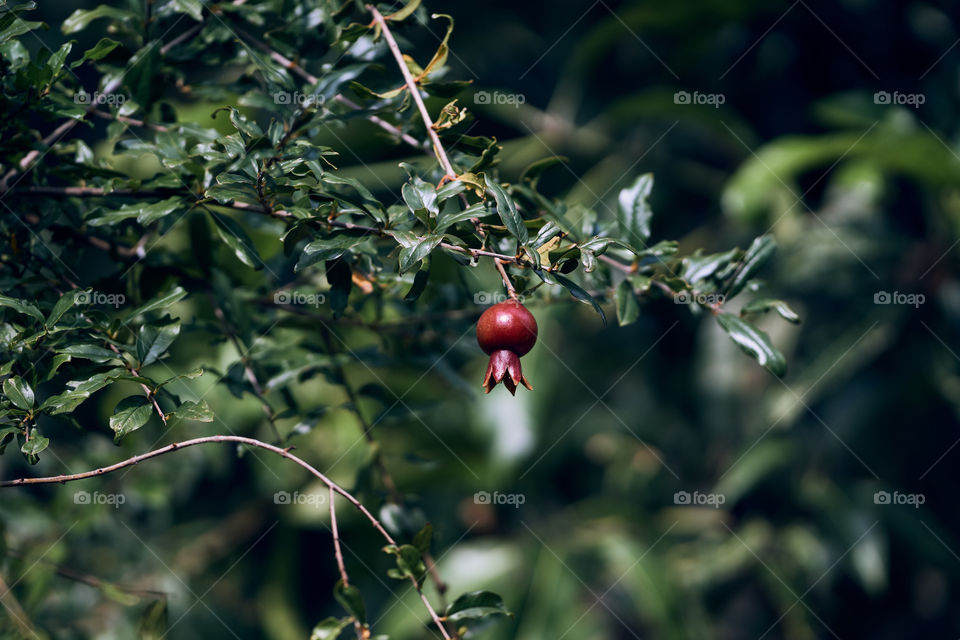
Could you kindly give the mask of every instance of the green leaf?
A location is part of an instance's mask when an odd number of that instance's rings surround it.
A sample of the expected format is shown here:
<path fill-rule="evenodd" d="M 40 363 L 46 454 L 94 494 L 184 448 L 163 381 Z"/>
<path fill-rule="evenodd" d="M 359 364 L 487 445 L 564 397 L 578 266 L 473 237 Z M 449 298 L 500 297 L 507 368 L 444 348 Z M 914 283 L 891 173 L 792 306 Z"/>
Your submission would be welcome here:
<path fill-rule="evenodd" d="M 137 636 L 138 640 L 162 640 L 167 637 L 168 627 L 168 611 L 166 599 L 159 599 L 150 604 L 144 611 L 140 618 L 137 628 Z"/>
<path fill-rule="evenodd" d="M 62 33 L 69 34 L 82 30 L 92 21 L 99 18 L 109 18 L 121 20 L 131 20 L 136 18 L 136 13 L 118 8 L 105 5 L 101 5 L 92 10 L 77 9 L 67 18 L 63 22 L 61 26 Z"/>
<path fill-rule="evenodd" d="M 67 345 L 57 350 L 58 353 L 78 358 L 82 358 L 97 362 L 104 362 L 114 359 L 121 359 L 120 355 L 111 350 L 95 344 L 76 343 L 76 344 Z"/>
<path fill-rule="evenodd" d="M 22 429 L 18 427 L 9 426 L 5 427 L 0 427 L 0 455 L 3 454 L 10 441 L 12 441 L 15 436 L 23 433 Z M 0 548 L 3 544 L 3 540 L 0 538 Z"/>
<path fill-rule="evenodd" d="M 405 6 L 399 10 L 384 17 L 385 19 L 395 21 L 401 21 L 412 15 L 415 10 L 420 6 L 422 0 L 408 0 Z"/>
<path fill-rule="evenodd" d="M 148 422 L 153 412 L 153 406 L 147 398 L 141 395 L 134 395 L 123 399 L 116 406 L 113 414 L 109 420 L 110 428 L 115 432 L 114 443 L 119 444 L 123 437 L 140 428 Z"/>
<path fill-rule="evenodd" d="M 438 216 L 437 194 L 435 186 L 425 181 L 414 175 L 411 180 L 403 184 L 402 189 L 402 197 L 412 212 L 416 213 L 422 210 L 427 211 L 432 218 Z"/>
<path fill-rule="evenodd" d="M 97 215 L 86 222 L 92 226 L 101 226 L 112 225 L 127 219 L 136 218 L 139 223 L 145 226 L 157 221 L 175 212 L 185 210 L 186 206 L 184 199 L 179 196 L 175 196 L 155 203 L 137 202 L 124 205 L 115 210 L 102 211 Z"/>
<path fill-rule="evenodd" d="M 683 259 L 680 277 L 689 283 L 694 284 L 712 276 L 732 261 L 736 260 L 740 253 L 739 249 L 733 249 L 727 252 L 705 255 L 692 255 Z"/>
<path fill-rule="evenodd" d="M 179 320 L 164 325 L 158 326 L 143 325 L 139 332 L 136 345 L 138 358 L 141 367 L 146 366 L 158 360 L 159 358 L 178 337 L 180 330 L 180 323 Z"/>
<path fill-rule="evenodd" d="M 49 439 L 40 435 L 39 434 L 36 429 L 32 429 L 29 441 L 25 441 L 21 448 L 22 453 L 28 456 L 36 456 L 43 451 L 49 446 Z"/>
<path fill-rule="evenodd" d="M 128 320 L 132 319 L 158 309 L 166 309 L 177 302 L 184 298 L 188 294 L 181 286 L 177 286 L 169 292 L 159 297 L 149 301 L 141 306 L 131 311 L 127 316 Z"/>
<path fill-rule="evenodd" d="M 558 273 L 550 274 L 577 299 L 583 302 L 591 304 L 600 315 L 604 325 L 606 325 L 606 317 L 604 311 L 594 298 L 585 290 L 573 281 Z"/>
<path fill-rule="evenodd" d="M 424 238 L 412 247 L 404 248 L 400 251 L 399 260 L 399 271 L 402 273 L 407 271 L 413 266 L 429 255 L 440 243 L 443 239 L 443 235 L 431 235 Z"/>
<path fill-rule="evenodd" d="M 75 68 L 88 61 L 97 61 L 103 58 L 121 44 L 109 38 L 102 38 L 95 46 L 85 52 L 81 59 L 70 64 L 71 68 Z"/>
<path fill-rule="evenodd" d="M 40 408 L 47 411 L 52 415 L 71 412 L 94 393 L 112 383 L 122 375 L 128 373 L 122 368 L 116 368 L 106 372 L 100 373 L 82 381 L 71 381 L 66 384 L 68 390 L 58 395 L 49 397 L 41 404 Z"/>
<path fill-rule="evenodd" d="M 18 376 L 14 376 L 5 380 L 2 385 L 4 393 L 14 406 L 20 409 L 27 410 L 32 409 L 35 404 L 35 397 L 34 392 L 28 383 Z"/>
<path fill-rule="evenodd" d="M 50 78 L 56 78 L 63 67 L 67 57 L 72 49 L 73 41 L 71 41 L 61 45 L 57 51 L 51 54 L 47 61 L 46 66 L 50 73 Z"/>
<path fill-rule="evenodd" d="M 24 301 L 0 295 L 0 307 L 7 307 L 13 309 L 19 313 L 33 317 L 41 322 L 44 322 L 44 317 L 40 310 L 35 306 Z"/>
<path fill-rule="evenodd" d="M 240 225 L 233 220 L 221 215 L 212 215 L 219 236 L 233 251 L 235 256 L 244 264 L 256 270 L 262 269 L 263 263 L 252 241 Z"/>
<path fill-rule="evenodd" d="M 313 629 L 310 636 L 310 640 L 335 640 L 340 637 L 342 631 L 352 624 L 354 618 L 346 618 L 340 619 L 329 617 L 316 625 Z"/>
<path fill-rule="evenodd" d="M 190 372 L 173 376 L 162 381 L 156 385 L 157 389 L 177 381 L 184 379 L 195 379 L 203 375 L 204 371 L 203 368 L 198 367 Z"/>
<path fill-rule="evenodd" d="M 428 522 L 421 531 L 414 536 L 413 544 L 423 555 L 429 552 L 431 542 L 433 533 L 433 529 L 432 524 Z"/>
<path fill-rule="evenodd" d="M 727 295 L 731 299 L 739 293 L 776 251 L 776 242 L 770 234 L 756 237 L 745 253 L 742 265 L 734 275 L 729 285 Z"/>
<path fill-rule="evenodd" d="M 353 585 L 345 586 L 342 580 L 339 580 L 334 587 L 334 597 L 344 608 L 351 615 L 356 619 L 362 623 L 366 623 L 366 613 L 365 608 L 360 591 Z"/>
<path fill-rule="evenodd" d="M 786 370 L 786 361 L 782 353 L 774 347 L 768 335 L 747 321 L 735 315 L 724 312 L 715 316 L 720 325 L 741 349 L 773 373 L 779 376 L 784 374 Z"/>
<path fill-rule="evenodd" d="M 449 605 L 446 611 L 445 617 L 452 622 L 456 623 L 462 620 L 477 619 L 498 615 L 511 615 L 506 608 L 501 597 L 495 593 L 487 591 L 474 591 L 462 595 Z"/>
<path fill-rule="evenodd" d="M 328 260 L 326 263 L 326 278 L 331 287 L 330 292 L 330 305 L 335 317 L 338 317 L 347 307 L 351 290 L 353 285 L 352 276 L 352 270 L 349 263 L 344 259 L 339 258 L 335 260 Z"/>
<path fill-rule="evenodd" d="M 342 256 L 349 250 L 368 239 L 369 235 L 357 235 L 349 233 L 339 233 L 315 240 L 306 245 L 294 270 L 299 271 L 318 262 L 337 259 Z"/>
<path fill-rule="evenodd" d="M 385 552 L 395 556 L 398 570 L 389 572 L 387 574 L 396 579 L 407 579 L 412 578 L 419 584 L 421 584 L 426 574 L 426 568 L 422 558 L 422 553 L 418 548 L 412 545 L 407 544 L 398 546 L 390 545 L 383 548 Z"/>
<path fill-rule="evenodd" d="M 430 259 L 426 258 L 423 263 L 422 267 L 418 270 L 414 277 L 414 281 L 411 287 L 404 297 L 404 302 L 415 302 L 422 295 L 428 283 L 430 274 Z"/>
<path fill-rule="evenodd" d="M 71 356 L 66 354 L 57 354 L 53 357 L 51 365 L 45 378 L 46 381 L 51 380 L 56 374 L 60 366 L 72 360 Z"/>
<path fill-rule="evenodd" d="M 633 184 L 619 193 L 618 200 L 620 239 L 628 243 L 639 241 L 644 242 L 650 237 L 650 225 L 652 214 L 647 199 L 653 188 L 653 175 L 648 173 L 639 176 Z"/>
<path fill-rule="evenodd" d="M 168 415 L 176 416 L 178 419 L 202 422 L 212 422 L 215 417 L 213 412 L 205 400 L 201 400 L 196 402 L 192 401 L 183 402 L 175 411 Z"/>
<path fill-rule="evenodd" d="M 494 181 L 490 180 L 487 185 L 488 191 L 494 196 L 497 208 L 497 212 L 507 229 L 518 241 L 522 245 L 526 245 L 529 239 L 528 232 L 514 202 L 502 187 Z"/>
<path fill-rule="evenodd" d="M 45 23 L 41 22 L 25 21 L 16 16 L 7 26 L 0 31 L 0 44 L 6 43 L 12 39 L 29 32 L 34 29 L 41 27 L 46 27 Z M 14 43 L 19 42 L 14 39 Z"/>
<path fill-rule="evenodd" d="M 741 315 L 756 314 L 765 313 L 771 309 L 773 309 L 784 319 L 794 324 L 800 324 L 800 318 L 798 314 L 792 310 L 786 302 L 778 299 L 764 298 L 758 298 L 745 305 L 741 310 Z"/>
<path fill-rule="evenodd" d="M 432 14 L 431 18 L 446 18 L 449 22 L 445 35 L 433 57 L 424 69 L 421 76 L 426 77 L 435 71 L 442 69 L 446 63 L 449 51 L 448 46 L 449 39 L 454 27 L 454 21 L 452 17 L 446 14 Z"/>
<path fill-rule="evenodd" d="M 435 229 L 436 233 L 442 233 L 447 229 L 457 223 L 468 220 L 472 218 L 483 218 L 493 214 L 493 211 L 487 209 L 483 203 L 477 203 L 459 212 L 450 214 L 445 214 L 441 216 L 439 224 Z"/>
<path fill-rule="evenodd" d="M 174 12 L 186 14 L 199 22 L 203 22 L 203 4 L 201 0 L 171 0 L 167 7 Z"/>
<path fill-rule="evenodd" d="M 616 292 L 617 315 L 619 326 L 625 326 L 631 324 L 636 321 L 639 315 L 639 306 L 633 291 L 633 287 L 630 281 L 625 279 L 618 286 Z"/>
<path fill-rule="evenodd" d="M 89 291 L 74 289 L 65 293 L 60 297 L 47 317 L 44 325 L 49 329 L 53 327 L 68 310 L 76 304 L 77 296 L 83 293 L 89 293 Z"/>

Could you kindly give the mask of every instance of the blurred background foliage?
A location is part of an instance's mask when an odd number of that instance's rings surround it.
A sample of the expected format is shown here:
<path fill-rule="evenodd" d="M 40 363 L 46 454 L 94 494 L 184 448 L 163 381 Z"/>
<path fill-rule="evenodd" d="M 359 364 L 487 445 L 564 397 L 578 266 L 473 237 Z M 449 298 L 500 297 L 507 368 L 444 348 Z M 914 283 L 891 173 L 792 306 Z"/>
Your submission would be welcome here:
<path fill-rule="evenodd" d="M 475 636 L 499 640 L 634 638 L 952 638 L 960 634 L 960 532 L 955 494 L 960 383 L 960 287 L 956 244 L 960 212 L 957 112 L 960 53 L 957 2 L 846 0 L 828 3 L 745 0 L 468 3 L 432 0 L 427 9 L 454 16 L 450 67 L 479 90 L 523 97 L 522 105 L 462 102 L 478 115 L 470 135 L 495 135 L 503 144 L 501 176 L 514 181 L 527 163 L 550 154 L 570 159 L 543 176 L 541 190 L 611 215 L 617 191 L 643 171 L 655 173 L 653 237 L 681 237 L 681 248 L 719 251 L 770 231 L 781 249 L 763 276 L 804 318 L 797 328 L 772 318 L 763 324 L 791 362 L 780 380 L 741 354 L 717 327 L 666 301 L 644 303 L 636 325 L 604 328 L 590 308 L 560 300 L 530 304 L 540 324 L 540 342 L 523 364 L 535 392 L 479 394 L 484 358 L 474 343 L 472 318 L 448 313 L 472 305 L 470 293 L 500 289 L 494 269 L 462 270 L 437 264 L 430 289 L 407 322 L 375 331 L 345 324 L 335 330 L 363 360 L 345 359 L 345 374 L 360 393 L 356 406 L 371 422 L 387 465 L 409 499 L 407 511 L 382 514 L 400 531 L 432 521 L 439 569 L 453 593 L 486 588 L 500 593 L 513 614 Z M 3 579 L 16 586 L 3 603 L 20 611 L 41 637 L 118 639 L 151 636 L 152 597 L 111 585 L 167 592 L 169 638 L 306 638 L 318 619 L 343 613 L 330 594 L 336 575 L 325 507 L 274 504 L 277 490 L 327 496 L 287 462 L 223 447 L 197 447 L 82 485 L 3 490 L 0 515 L 6 529 Z M 384 502 L 368 481 L 370 452 L 361 442 L 351 399 L 336 385 L 314 377 L 295 391 L 317 411 L 314 427 L 296 441 L 298 452 L 374 507 Z M 365 598 L 375 631 L 399 639 L 428 637 L 414 590 L 384 578 L 390 559 L 359 515 L 343 508 L 341 527 L 347 566 Z M 72 472 L 104 465 L 151 448 L 160 432 L 143 428 L 115 448 L 105 424 L 121 394 L 113 392 L 86 405 L 77 417 L 88 433 L 51 425 L 57 455 Z M 406 151 L 360 124 L 319 142 L 340 149 L 339 167 L 381 192 L 399 188 Z M 206 375 L 183 390 L 205 398 L 234 433 L 267 435 L 260 405 L 248 393 L 240 401 Z M 197 331 L 181 337 L 171 354 L 178 371 L 204 364 L 227 369 L 237 359 L 233 346 Z M 280 324 L 268 337 L 270 355 L 322 339 L 305 318 Z M 43 3 L 32 16 L 54 27 L 37 35 L 54 49 L 64 39 L 56 27 L 75 10 L 95 2 Z M 411 49 L 425 60 L 443 35 L 441 22 L 402 32 Z M 171 96 L 178 118 L 204 122 L 221 101 Z M 0 458 L 2 478 L 62 471 L 50 456 L 37 469 L 10 455 Z M 127 496 L 120 508 L 74 504 L 80 489 Z M 720 508 L 675 504 L 682 491 L 725 496 Z M 877 292 L 923 293 L 923 305 L 874 304 Z M 876 504 L 877 491 L 924 495 L 922 506 Z M 521 506 L 476 504 L 479 491 L 524 496 Z M 877 104 L 880 92 L 923 95 L 922 106 Z M 677 91 L 724 96 L 720 106 L 676 103 Z M 173 430 L 165 442 L 224 430 L 217 422 Z M 3 608 L 0 637 L 19 638 L 25 633 Z M 294 13 L 311 2 L 276 1 L 278 11 Z M 98 154 L 109 156 L 95 130 L 83 134 Z M 305 418 L 290 415 L 279 422 L 287 430 Z M 188 246 L 186 227 L 168 241 Z M 156 172 L 147 156 L 134 171 Z M 180 315 L 206 313 L 185 303 Z"/>

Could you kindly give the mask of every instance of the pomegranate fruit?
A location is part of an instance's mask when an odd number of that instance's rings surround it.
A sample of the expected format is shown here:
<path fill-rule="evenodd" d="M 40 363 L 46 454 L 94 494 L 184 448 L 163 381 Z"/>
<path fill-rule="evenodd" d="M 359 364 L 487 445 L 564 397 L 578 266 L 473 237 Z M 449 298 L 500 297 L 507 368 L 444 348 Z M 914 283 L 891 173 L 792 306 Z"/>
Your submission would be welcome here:
<path fill-rule="evenodd" d="M 477 323 L 477 339 L 480 347 L 490 358 L 483 384 L 487 394 L 501 381 L 513 395 L 520 384 L 532 391 L 532 387 L 522 372 L 520 358 L 531 350 L 537 339 L 538 328 L 535 318 L 519 301 L 511 299 L 490 307 L 482 314 Z"/>

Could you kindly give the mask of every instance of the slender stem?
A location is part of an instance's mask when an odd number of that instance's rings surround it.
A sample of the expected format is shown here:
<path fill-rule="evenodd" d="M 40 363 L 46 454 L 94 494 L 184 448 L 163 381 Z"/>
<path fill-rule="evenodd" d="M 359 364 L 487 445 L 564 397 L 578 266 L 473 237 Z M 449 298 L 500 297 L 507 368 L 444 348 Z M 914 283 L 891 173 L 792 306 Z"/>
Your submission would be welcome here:
<path fill-rule="evenodd" d="M 377 519 L 354 497 L 315 468 L 286 449 L 244 436 L 215 435 L 202 437 L 168 445 L 146 453 L 137 455 L 112 465 L 85 472 L 46 477 L 37 477 L 0 481 L 0 488 L 17 486 L 47 484 L 59 484 L 102 476 L 156 457 L 185 448 L 202 444 L 232 442 L 265 449 L 292 461 L 309 472 L 346 499 L 364 515 L 389 544 L 395 544 L 394 540 Z"/>
<path fill-rule="evenodd" d="M 346 570 L 341 547 L 338 524 L 335 505 L 335 493 L 331 486 L 329 489 L 329 509 L 331 521 L 331 528 L 333 540 L 335 556 L 342 583 L 344 587 L 349 586 L 349 577 Z M 361 621 L 354 619 L 354 628 L 358 639 L 363 640 L 365 636 L 363 626 Z"/>
<path fill-rule="evenodd" d="M 509 297 L 515 300 L 518 300 L 518 295 L 504 267 L 504 261 L 499 258 L 494 258 L 494 262 L 500 274 L 508 293 Z"/>
<path fill-rule="evenodd" d="M 206 25 L 202 22 L 199 24 L 195 25 L 181 34 L 174 38 L 168 43 L 162 46 L 159 51 L 161 56 L 164 56 L 172 49 L 193 37 Z"/>
<path fill-rule="evenodd" d="M 295 62 L 283 56 L 255 37 L 238 26 L 234 25 L 234 30 L 245 40 L 263 52 L 280 65 L 298 75 L 311 84 L 317 84 L 319 79 Z M 405 133 L 398 127 L 375 115 L 367 115 L 366 120 L 397 137 L 412 147 L 422 149 L 423 145 L 414 137 Z M 338 102 L 354 110 L 360 110 L 362 107 L 341 94 L 333 96 L 334 101 Z"/>
<path fill-rule="evenodd" d="M 0 481 L 0 488 L 17 486 L 47 484 L 59 484 L 102 476 L 156 457 L 175 451 L 202 444 L 231 442 L 243 444 L 272 452 L 295 463 L 316 477 L 330 489 L 343 497 L 366 517 L 388 544 L 395 545 L 396 542 L 376 517 L 351 494 L 304 460 L 290 453 L 290 449 L 286 449 L 251 438 L 241 436 L 213 435 L 171 444 L 108 466 L 80 473 L 45 477 L 22 478 L 11 480 Z M 453 640 L 444 626 L 442 620 L 425 596 L 415 578 L 409 578 L 419 594 L 433 620 L 446 640 Z"/>
<path fill-rule="evenodd" d="M 162 132 L 168 132 L 172 129 L 166 126 L 153 123 L 149 123 L 142 120 L 116 114 L 107 111 L 93 110 L 91 115 L 104 119 L 117 121 L 135 126 L 148 128 Z"/>
<path fill-rule="evenodd" d="M 440 140 L 431 117 L 425 105 L 416 82 L 408 68 L 398 45 L 385 19 L 373 5 L 366 5 L 380 27 L 384 37 L 400 69 L 412 97 L 420 113 L 426 128 L 427 133 L 433 143 L 434 153 L 449 179 L 456 179 L 457 174 L 452 166 Z"/>
<path fill-rule="evenodd" d="M 169 420 L 159 405 L 155 395 L 151 389 L 144 383 L 140 383 L 140 386 L 144 392 L 146 397 L 151 403 L 164 424 Z M 138 369 L 128 364 L 117 347 L 108 341 L 107 346 L 118 355 L 119 359 L 123 362 L 123 366 L 133 375 L 139 377 L 140 373 Z"/>

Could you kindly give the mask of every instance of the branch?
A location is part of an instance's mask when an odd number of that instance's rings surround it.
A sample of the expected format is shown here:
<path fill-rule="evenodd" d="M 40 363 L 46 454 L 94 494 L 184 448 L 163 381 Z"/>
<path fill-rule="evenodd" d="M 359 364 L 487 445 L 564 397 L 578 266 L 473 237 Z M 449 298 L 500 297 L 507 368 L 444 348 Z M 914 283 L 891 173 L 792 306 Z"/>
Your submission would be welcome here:
<path fill-rule="evenodd" d="M 416 82 L 409 70 L 397 43 L 385 19 L 373 5 L 366 5 L 380 27 L 384 37 L 403 75 L 406 84 L 425 124 L 426 130 L 433 144 L 434 153 L 449 179 L 456 179 L 457 175 L 448 158 L 437 133 L 433 121 L 426 108 Z"/>
<path fill-rule="evenodd" d="M 238 26 L 234 25 L 235 32 L 255 47 L 263 52 L 283 67 L 295 73 L 312 85 L 319 83 L 319 78 L 306 71 L 302 66 L 280 54 L 258 39 Z M 365 116 L 368 121 L 397 137 L 414 148 L 422 149 L 423 145 L 416 138 L 405 133 L 398 127 L 373 114 Z M 363 108 L 341 94 L 333 96 L 334 101 L 338 102 L 354 110 L 359 110 Z"/>
<path fill-rule="evenodd" d="M 349 578 L 346 570 L 340 543 L 339 532 L 335 506 L 335 493 L 331 486 L 329 489 L 329 508 L 331 520 L 331 528 L 334 546 L 335 556 L 342 583 L 345 587 L 349 586 Z M 354 619 L 354 628 L 358 639 L 363 640 L 365 636 L 363 626 L 359 620 Z"/>
<path fill-rule="evenodd" d="M 162 132 L 168 132 L 172 129 L 166 126 L 153 123 L 149 123 L 142 120 L 116 114 L 107 111 L 93 110 L 90 114 L 103 119 L 114 120 L 130 125 L 148 128 Z"/>
<path fill-rule="evenodd" d="M 372 525 L 389 544 L 396 545 L 396 541 L 390 535 L 376 517 L 351 494 L 304 460 L 292 454 L 289 450 L 254 439 L 242 436 L 214 435 L 171 444 L 108 466 L 81 473 L 45 477 L 23 478 L 0 481 L 0 488 L 26 485 L 59 484 L 102 476 L 156 457 L 192 446 L 211 443 L 238 443 L 267 450 L 293 462 L 306 470 L 326 485 L 330 491 L 341 495 L 367 518 Z M 445 640 L 453 640 L 445 628 L 441 619 L 423 593 L 415 578 L 411 577 L 411 581 L 419 594 L 434 622 L 440 629 Z"/>

